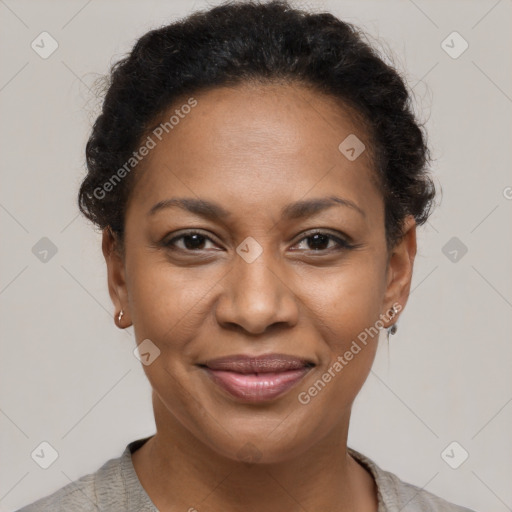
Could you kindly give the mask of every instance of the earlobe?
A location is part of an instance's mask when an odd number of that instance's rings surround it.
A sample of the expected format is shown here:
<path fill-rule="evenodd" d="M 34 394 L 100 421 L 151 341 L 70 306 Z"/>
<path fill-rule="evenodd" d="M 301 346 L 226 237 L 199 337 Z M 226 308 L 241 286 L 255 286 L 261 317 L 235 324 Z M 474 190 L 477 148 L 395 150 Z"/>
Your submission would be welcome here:
<path fill-rule="evenodd" d="M 107 268 L 108 290 L 116 312 L 114 315 L 114 321 L 119 328 L 123 328 L 127 327 L 131 324 L 129 316 L 128 305 L 128 297 L 125 276 L 124 259 L 121 253 L 118 240 L 110 227 L 106 227 L 103 231 L 102 236 L 102 251 L 106 262 Z"/>
<path fill-rule="evenodd" d="M 394 305 L 399 307 L 400 311 L 405 307 L 410 291 L 414 261 L 416 254 L 417 247 L 416 236 L 416 223 L 413 216 L 409 216 L 404 220 L 403 229 L 403 236 L 397 244 L 391 249 L 391 253 L 389 259 L 387 274 L 387 286 L 384 303 L 384 308 L 386 311 L 394 307 Z M 393 324 L 398 317 L 395 317 Z"/>

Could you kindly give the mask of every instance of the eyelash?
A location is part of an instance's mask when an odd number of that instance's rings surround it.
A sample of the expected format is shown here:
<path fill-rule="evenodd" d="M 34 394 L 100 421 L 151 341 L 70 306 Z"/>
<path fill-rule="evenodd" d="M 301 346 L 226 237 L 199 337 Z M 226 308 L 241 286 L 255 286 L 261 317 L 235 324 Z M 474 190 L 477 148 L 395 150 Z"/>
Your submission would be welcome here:
<path fill-rule="evenodd" d="M 316 235 L 322 235 L 328 238 L 329 240 L 337 243 L 339 247 L 332 249 L 323 249 L 319 250 L 311 249 L 307 252 L 326 254 L 335 251 L 349 250 L 357 248 L 357 245 L 352 244 L 347 241 L 328 232 L 317 230 L 309 233 L 298 241 L 295 245 L 296 245 Z M 179 251 L 187 253 L 202 252 L 204 249 L 193 250 L 178 248 L 173 244 L 177 241 L 188 236 L 198 235 L 207 240 L 215 244 L 215 243 L 211 238 L 199 231 L 193 230 L 192 230 L 181 233 L 180 235 L 176 236 L 169 240 L 165 240 L 161 243 L 164 247 L 174 251 Z"/>

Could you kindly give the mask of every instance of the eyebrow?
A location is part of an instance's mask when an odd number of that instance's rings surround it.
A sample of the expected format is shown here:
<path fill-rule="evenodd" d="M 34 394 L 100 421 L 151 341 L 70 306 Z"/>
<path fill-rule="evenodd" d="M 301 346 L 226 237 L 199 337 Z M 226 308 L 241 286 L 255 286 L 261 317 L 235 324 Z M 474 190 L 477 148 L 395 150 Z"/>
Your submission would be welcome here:
<path fill-rule="evenodd" d="M 233 216 L 230 212 L 217 203 L 203 199 L 189 198 L 170 198 L 157 203 L 148 211 L 148 216 L 153 216 L 158 212 L 168 208 L 177 207 L 207 219 L 214 220 L 223 220 Z M 352 201 L 335 196 L 304 200 L 299 200 L 284 207 L 281 211 L 281 218 L 288 220 L 293 220 L 310 216 L 337 205 L 348 207 L 356 211 L 364 217 L 366 217 L 365 212 L 356 204 Z"/>

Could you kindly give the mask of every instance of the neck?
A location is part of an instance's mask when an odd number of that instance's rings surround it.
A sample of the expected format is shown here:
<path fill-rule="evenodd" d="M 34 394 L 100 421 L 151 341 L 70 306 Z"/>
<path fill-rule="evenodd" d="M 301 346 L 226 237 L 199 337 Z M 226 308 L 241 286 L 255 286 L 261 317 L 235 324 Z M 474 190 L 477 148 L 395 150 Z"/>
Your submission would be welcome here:
<path fill-rule="evenodd" d="M 216 512 L 242 509 L 246 512 L 258 512 L 262 510 L 269 512 L 316 510 L 343 512 L 375 512 L 377 508 L 376 487 L 372 476 L 347 453 L 347 440 L 350 411 L 340 426 L 317 441 L 310 448 L 296 456 L 274 463 L 243 462 L 222 456 L 195 437 L 169 413 L 161 415 L 155 408 L 157 433 L 132 455 L 133 465 L 141 483 L 157 508 L 162 512 L 169 510 L 205 511 Z"/>

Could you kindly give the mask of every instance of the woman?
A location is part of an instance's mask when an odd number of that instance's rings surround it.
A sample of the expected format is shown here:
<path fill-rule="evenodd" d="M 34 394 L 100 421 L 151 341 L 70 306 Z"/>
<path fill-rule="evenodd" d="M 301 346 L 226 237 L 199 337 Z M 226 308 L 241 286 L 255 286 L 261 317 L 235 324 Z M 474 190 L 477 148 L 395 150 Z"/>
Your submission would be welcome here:
<path fill-rule="evenodd" d="M 134 327 L 140 361 L 152 386 L 156 435 L 131 442 L 120 458 L 108 460 L 103 467 L 21 510 L 226 511 L 467 511 L 402 481 L 347 445 L 351 407 L 370 371 L 381 330 L 392 333 L 408 298 L 416 249 L 416 227 L 427 220 L 435 191 L 427 172 L 428 151 L 422 129 L 413 116 L 406 87 L 397 72 L 382 61 L 356 28 L 328 14 L 311 14 L 294 9 L 285 2 L 267 3 L 239 2 L 219 6 L 143 35 L 127 58 L 114 65 L 104 104 L 86 147 L 88 171 L 79 191 L 80 210 L 103 231 L 102 247 L 108 270 L 108 284 L 118 328 Z"/>

